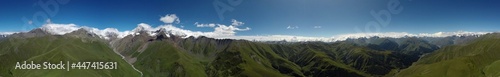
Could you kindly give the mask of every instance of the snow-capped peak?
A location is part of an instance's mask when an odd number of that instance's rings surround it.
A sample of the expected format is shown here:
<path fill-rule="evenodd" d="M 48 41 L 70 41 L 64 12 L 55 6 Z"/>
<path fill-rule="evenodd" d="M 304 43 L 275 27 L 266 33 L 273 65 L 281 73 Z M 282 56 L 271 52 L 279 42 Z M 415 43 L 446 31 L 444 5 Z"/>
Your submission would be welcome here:
<path fill-rule="evenodd" d="M 483 35 L 492 32 L 473 32 L 460 31 L 456 32 L 444 32 L 430 33 L 426 33 L 414 34 L 403 32 L 396 32 L 378 33 L 362 33 L 348 34 L 340 35 L 332 37 L 333 38 L 338 41 L 340 41 L 348 39 L 366 38 L 377 37 L 395 38 L 412 37 L 441 37 L 458 36 L 472 36 Z"/>
<path fill-rule="evenodd" d="M 48 23 L 39 28 L 42 29 L 42 30 L 55 35 L 63 35 L 69 33 L 70 33 L 79 29 L 83 29 L 91 33 L 93 33 L 104 39 L 117 38 L 122 38 L 128 35 L 137 35 L 141 33 L 146 33 L 151 36 L 155 36 L 158 32 L 154 32 L 163 29 L 165 32 L 167 36 L 172 35 L 180 36 L 184 38 L 186 38 L 190 36 L 200 36 L 204 33 L 200 32 L 194 32 L 187 30 L 182 29 L 175 27 L 172 25 L 162 25 L 155 28 L 154 28 L 147 24 L 143 23 L 138 24 L 136 28 L 131 31 L 126 31 L 120 32 L 118 29 L 114 28 L 109 28 L 101 29 L 90 27 L 84 26 L 80 26 L 73 24 L 62 24 Z"/>
<path fill-rule="evenodd" d="M 143 23 L 138 24 L 136 28 L 131 31 L 122 31 L 122 32 L 115 28 L 109 28 L 101 29 L 90 27 L 83 26 L 83 27 L 73 24 L 63 24 L 47 23 L 41 27 L 41 29 L 55 35 L 61 35 L 75 31 L 81 28 L 85 29 L 89 32 L 94 33 L 100 37 L 104 39 L 117 38 L 122 38 L 128 35 L 137 35 L 141 33 L 146 33 L 151 36 L 157 35 L 158 31 L 164 31 L 165 35 L 169 37 L 173 35 L 185 38 L 192 36 L 197 37 L 201 36 L 205 36 L 218 39 L 242 39 L 246 40 L 267 41 L 280 41 L 284 40 L 289 41 L 294 41 L 298 42 L 303 41 L 320 41 L 329 42 L 342 41 L 348 39 L 366 38 L 377 37 L 399 38 L 408 37 L 437 37 L 460 36 L 472 36 L 483 35 L 492 32 L 469 32 L 465 31 L 451 32 L 424 33 L 414 34 L 403 32 L 398 32 L 376 33 L 362 33 L 348 34 L 338 35 L 330 38 L 326 37 L 310 37 L 300 36 L 280 35 L 258 36 L 235 36 L 230 33 L 229 35 L 225 35 L 224 32 L 219 32 L 219 30 L 212 32 L 208 32 L 192 31 L 179 28 L 174 26 L 170 24 L 161 25 L 157 27 L 153 27 L 147 24 Z M 234 26 L 223 26 L 222 24 L 220 28 L 227 27 L 236 27 Z M 3 34 L 8 34 L 7 32 Z"/>
<path fill-rule="evenodd" d="M 0 38 L 3 38 L 15 33 L 17 32 L 0 32 Z"/>
<path fill-rule="evenodd" d="M 198 37 L 199 36 L 207 35 L 207 33 L 201 32 L 196 32 L 179 28 L 174 26 L 170 24 L 161 25 L 157 27 L 154 27 L 154 28 L 149 25 L 144 23 L 140 23 L 136 28 L 131 31 L 135 33 L 133 34 L 139 34 L 137 33 L 145 32 L 149 34 L 150 36 L 154 36 L 157 35 L 158 31 L 162 30 L 165 31 L 166 35 L 168 36 L 172 35 L 179 36 L 183 38 L 186 38 L 190 36 Z"/>
<path fill-rule="evenodd" d="M 62 24 L 48 23 L 39 28 L 41 29 L 44 31 L 45 31 L 54 35 L 63 35 L 69 33 L 70 33 L 79 29 L 83 29 L 91 33 L 93 33 L 97 35 L 101 38 L 105 39 L 114 38 L 112 37 L 120 38 L 124 37 L 130 33 L 129 31 L 121 32 L 114 28 L 108 28 L 100 30 L 101 29 L 96 28 L 83 26 L 79 26 L 74 24 Z"/>

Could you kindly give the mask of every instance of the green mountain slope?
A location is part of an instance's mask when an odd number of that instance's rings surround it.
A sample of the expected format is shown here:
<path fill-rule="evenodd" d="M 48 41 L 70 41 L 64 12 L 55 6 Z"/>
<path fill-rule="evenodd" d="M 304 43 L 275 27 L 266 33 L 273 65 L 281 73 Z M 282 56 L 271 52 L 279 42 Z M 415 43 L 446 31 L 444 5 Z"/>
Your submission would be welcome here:
<path fill-rule="evenodd" d="M 285 62 L 289 62 L 281 65 L 273 65 L 285 69 L 290 69 L 286 67 L 288 66 L 297 66 L 292 63 L 284 59 L 279 57 L 275 54 L 266 50 L 263 48 L 255 48 L 261 46 L 253 45 L 257 47 L 251 47 L 250 43 L 246 43 L 246 41 L 230 42 L 226 42 L 227 45 L 224 47 L 215 48 L 214 43 L 206 43 L 200 42 L 202 46 L 199 44 L 187 43 L 182 47 L 172 41 L 161 41 L 157 40 L 155 41 L 151 41 L 146 49 L 141 53 L 137 55 L 137 60 L 134 64 L 138 69 L 144 72 L 145 76 L 189 76 L 193 77 L 220 76 L 287 76 L 280 73 L 278 70 L 274 69 L 272 64 L 279 64 L 275 61 Z M 290 73 L 298 76 L 302 75 L 296 67 L 291 69 L 294 73 Z M 214 41 L 214 39 L 204 38 L 200 38 L 200 40 L 207 39 Z M 193 49 L 189 49 L 191 47 L 196 47 Z M 222 42 L 225 40 L 221 40 L 218 42 Z M 184 49 L 183 47 L 188 48 L 188 49 Z M 271 57 L 274 55 L 276 57 Z M 205 46 L 209 46 L 208 48 Z M 202 50 L 204 51 L 197 51 Z"/>
<path fill-rule="evenodd" d="M 346 70 L 347 72 L 351 72 L 352 74 L 356 74 L 360 76 L 382 76 L 394 70 L 398 70 L 399 69 L 408 67 L 414 60 L 406 58 L 411 55 L 409 55 L 398 52 L 388 51 L 381 51 L 368 48 L 369 47 L 359 46 L 356 44 L 348 42 L 326 43 L 316 42 L 307 43 L 291 45 L 291 48 L 300 48 L 296 51 L 299 53 L 294 53 L 294 56 L 288 58 L 299 65 L 303 65 L 305 66 L 309 65 L 313 65 L 313 67 L 306 67 L 309 68 L 319 68 L 316 70 L 332 70 L 332 65 L 336 68 L 343 68 L 340 70 Z M 349 73 L 335 72 L 331 72 L 324 75 L 316 73 L 305 73 L 309 76 L 350 76 Z M 324 68 L 324 66 L 318 66 L 317 62 L 318 63 L 323 63 L 321 65 L 330 65 L 329 68 Z M 285 53 L 289 51 L 287 51 L 281 51 Z M 310 59 L 308 60 L 302 60 L 304 59 Z M 335 73 L 331 75 L 330 73 Z"/>
<path fill-rule="evenodd" d="M 281 43 L 253 42 L 245 40 L 221 39 L 216 39 L 204 37 L 193 37 L 183 38 L 171 34 L 163 29 L 156 31 L 157 35 L 151 36 L 144 31 L 115 40 L 105 40 L 100 38 L 96 35 L 88 32 L 82 29 L 63 35 L 51 35 L 40 29 L 36 29 L 30 32 L 19 34 L 15 34 L 10 37 L 0 41 L 0 64 L 6 64 L 0 67 L 0 76 L 112 76 L 130 76 L 134 77 L 138 76 L 153 77 L 226 77 L 230 76 L 247 77 L 343 77 L 370 77 L 391 76 L 403 69 L 407 68 L 413 63 L 419 59 L 422 54 L 431 53 L 439 47 L 419 38 L 372 38 L 354 39 L 332 43 L 318 42 L 289 42 Z M 38 62 L 45 61 L 53 62 L 66 61 L 78 62 L 79 61 L 105 61 L 118 62 L 120 70 L 72 70 L 68 72 L 65 70 L 13 70 L 13 63 L 26 60 Z M 477 69 L 486 72 L 491 72 L 486 75 L 496 75 L 497 63 L 484 64 L 485 69 Z M 428 59 L 425 56 L 424 61 L 414 64 L 430 63 L 439 62 L 446 59 L 455 58 L 450 56 Z M 441 55 L 436 52 L 429 55 Z M 446 47 L 450 50 L 454 47 Z"/>
<path fill-rule="evenodd" d="M 137 61 L 133 64 L 146 75 L 143 76 L 151 76 L 156 77 L 161 76 L 165 77 L 166 76 L 175 76 L 179 77 L 179 76 L 183 77 L 187 76 L 188 77 L 204 77 L 208 76 L 204 73 L 204 68 L 200 61 L 187 55 L 186 53 L 179 50 L 170 44 L 168 43 L 162 43 L 159 41 L 150 44 L 148 48 L 146 48 L 144 52 L 139 54 Z"/>
<path fill-rule="evenodd" d="M 49 35 L 43 36 L 43 35 L 31 37 L 26 37 L 22 34 L 18 34 L 21 35 L 17 37 L 7 38 L 4 40 L 0 41 L 0 76 L 9 77 L 52 77 L 63 77 L 67 76 L 76 77 L 80 76 L 85 77 L 92 76 L 96 77 L 101 76 L 128 77 L 136 77 L 140 76 L 140 73 L 136 71 L 128 64 L 118 55 L 105 43 L 101 41 L 95 39 L 81 38 L 77 38 L 69 36 L 57 36 Z M 118 62 L 118 69 L 108 70 L 95 70 L 91 69 L 79 70 L 77 69 L 68 71 L 64 70 L 41 70 L 43 69 L 28 70 L 14 69 L 16 62 L 22 62 L 25 61 L 33 61 L 36 63 L 48 62 L 55 63 L 59 63 L 60 61 L 67 62 L 65 61 L 76 62 Z"/>
<path fill-rule="evenodd" d="M 500 76 L 498 66 L 500 59 L 498 56 L 500 53 L 500 41 L 499 34 L 487 34 L 475 40 L 470 43 L 464 45 L 460 45 L 450 46 L 440 49 L 431 54 L 427 55 L 407 69 L 403 70 L 395 76 L 404 77 L 486 77 L 484 76 L 493 77 Z"/>
<path fill-rule="evenodd" d="M 127 52 L 123 56 L 129 56 L 131 57 L 127 60 L 144 73 L 144 76 L 194 76 L 198 77 L 229 76 L 270 76 L 274 77 L 291 76 L 299 77 L 310 76 L 341 76 L 360 77 L 381 76 L 407 67 L 418 59 L 410 56 L 420 56 L 407 54 L 390 50 L 379 50 L 349 42 L 326 43 L 320 42 L 308 42 L 280 44 L 272 43 L 252 42 L 244 40 L 218 39 L 203 37 L 193 38 L 195 37 L 182 38 L 172 35 L 169 38 L 162 35 L 151 36 L 138 35 L 134 36 L 130 36 L 111 44 L 119 47 L 115 48 L 120 52 Z M 387 39 L 388 44 L 393 44 L 392 48 L 398 48 L 398 44 Z"/>

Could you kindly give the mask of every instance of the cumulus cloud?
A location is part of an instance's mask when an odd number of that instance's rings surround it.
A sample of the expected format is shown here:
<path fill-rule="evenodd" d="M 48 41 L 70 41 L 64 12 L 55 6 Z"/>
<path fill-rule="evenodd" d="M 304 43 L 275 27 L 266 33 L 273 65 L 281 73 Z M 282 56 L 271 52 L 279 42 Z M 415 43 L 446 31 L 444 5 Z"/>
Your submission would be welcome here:
<path fill-rule="evenodd" d="M 212 23 L 208 24 L 201 24 L 197 22 L 194 24 L 198 27 L 215 27 L 213 32 L 204 32 L 208 35 L 204 35 L 207 36 L 217 37 L 226 36 L 234 36 L 236 33 L 236 31 L 247 31 L 251 29 L 252 28 L 247 27 L 243 28 L 237 28 L 240 26 L 244 25 L 244 23 L 236 20 L 234 19 L 232 19 L 232 23 L 231 25 L 217 24 Z"/>
<path fill-rule="evenodd" d="M 167 24 L 171 24 L 175 22 L 176 23 L 180 23 L 180 19 L 175 15 L 177 14 L 169 14 L 165 15 L 165 16 L 160 18 L 160 22 L 161 21 Z"/>
<path fill-rule="evenodd" d="M 298 29 L 300 27 L 296 26 L 289 26 L 285 29 Z"/>
<path fill-rule="evenodd" d="M 236 34 L 236 31 L 247 31 L 251 29 L 248 27 L 241 29 L 243 28 L 238 28 L 234 25 L 228 25 L 230 26 L 222 25 L 217 25 L 219 26 L 213 29 L 215 29 L 213 33 L 214 33 L 214 36 L 232 36 Z"/>

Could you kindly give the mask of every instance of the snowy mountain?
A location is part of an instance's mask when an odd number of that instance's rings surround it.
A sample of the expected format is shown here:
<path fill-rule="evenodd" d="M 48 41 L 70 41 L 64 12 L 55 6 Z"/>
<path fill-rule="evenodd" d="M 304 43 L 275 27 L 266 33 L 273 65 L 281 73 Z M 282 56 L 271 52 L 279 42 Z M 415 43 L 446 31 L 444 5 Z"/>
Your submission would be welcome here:
<path fill-rule="evenodd" d="M 282 35 L 259 35 L 243 36 L 239 36 L 235 35 L 236 31 L 243 31 L 251 29 L 249 28 L 237 28 L 245 23 L 234 20 L 233 19 L 232 24 L 228 25 L 218 24 L 203 24 L 195 23 L 200 27 L 209 27 L 214 28 L 214 31 L 210 32 L 193 31 L 181 28 L 178 27 L 172 24 L 168 24 L 160 25 L 156 27 L 152 27 L 151 25 L 143 23 L 138 24 L 136 28 L 132 30 L 120 31 L 115 28 L 110 28 L 100 29 L 92 27 L 83 26 L 79 26 L 75 24 L 61 24 L 53 23 L 49 21 L 40 28 L 42 30 L 51 34 L 56 35 L 63 35 L 81 29 L 85 30 L 90 33 L 97 35 L 97 37 L 108 40 L 119 39 L 131 35 L 131 36 L 140 35 L 140 33 L 145 33 L 150 36 L 156 36 L 159 30 L 164 31 L 166 37 L 170 37 L 170 35 L 174 35 L 183 38 L 187 38 L 192 36 L 196 38 L 202 36 L 218 39 L 238 39 L 254 41 L 269 42 L 275 41 L 296 42 L 318 41 L 325 42 L 331 42 L 344 41 L 348 39 L 370 38 L 374 37 L 387 38 L 403 38 L 408 37 L 431 38 L 440 38 L 452 36 L 458 36 L 456 37 L 467 36 L 473 36 L 478 37 L 485 34 L 493 32 L 469 32 L 465 31 L 451 32 L 423 33 L 418 34 L 414 34 L 403 32 L 397 32 L 375 33 L 362 33 L 346 34 L 338 35 L 330 37 L 310 37 L 304 36 Z M 10 32 L 6 33 L 0 33 L 1 37 L 5 37 L 6 36 L 1 34 L 11 34 L 14 32 Z"/>
<path fill-rule="evenodd" d="M 437 38 L 453 36 L 459 37 L 464 36 L 473 36 L 477 37 L 492 32 L 468 32 L 464 31 L 454 32 L 446 32 L 428 33 L 412 34 L 404 32 L 398 32 L 376 33 L 364 33 L 348 34 L 340 35 L 328 38 L 329 37 L 307 37 L 301 36 L 279 35 L 255 36 L 221 36 L 220 34 L 216 34 L 212 32 L 195 32 L 188 30 L 178 28 L 172 25 L 163 25 L 156 27 L 151 27 L 150 25 L 142 23 L 140 24 L 134 29 L 130 31 L 119 31 L 118 29 L 112 28 L 101 29 L 90 27 L 85 26 L 81 27 L 74 24 L 56 24 L 50 23 L 42 26 L 41 29 L 49 33 L 56 35 L 62 35 L 81 29 L 88 30 L 86 31 L 95 34 L 99 37 L 104 39 L 117 38 L 122 38 L 129 35 L 135 36 L 141 33 L 146 33 L 151 36 L 156 36 L 159 30 L 164 31 L 165 35 L 169 38 L 171 34 L 172 35 L 178 36 L 183 38 L 187 38 L 191 36 L 195 37 L 204 36 L 212 38 L 221 39 L 240 39 L 254 41 L 277 41 L 296 42 L 315 41 L 330 42 L 343 41 L 348 39 L 369 38 L 375 37 L 386 38 L 401 38 L 408 37 L 431 38 Z"/>
<path fill-rule="evenodd" d="M 0 39 L 3 38 L 7 37 L 9 35 L 1 35 L 0 33 Z"/>
<path fill-rule="evenodd" d="M 0 39 L 4 38 L 16 32 L 0 32 Z"/>

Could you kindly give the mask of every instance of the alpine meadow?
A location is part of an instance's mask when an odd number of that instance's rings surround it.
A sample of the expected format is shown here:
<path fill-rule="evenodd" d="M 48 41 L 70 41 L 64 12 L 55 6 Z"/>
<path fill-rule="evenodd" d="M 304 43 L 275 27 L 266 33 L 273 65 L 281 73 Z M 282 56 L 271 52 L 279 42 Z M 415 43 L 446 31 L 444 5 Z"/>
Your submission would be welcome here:
<path fill-rule="evenodd" d="M 487 0 L 337 0 L 159 0 L 5 0 L 0 0 L 0 77 L 500 77 L 500 14 L 500 1 Z"/>

